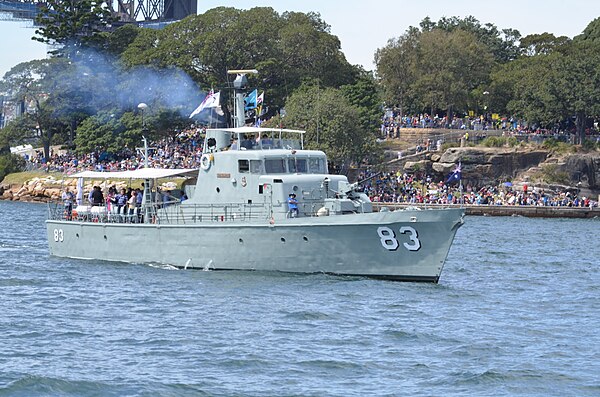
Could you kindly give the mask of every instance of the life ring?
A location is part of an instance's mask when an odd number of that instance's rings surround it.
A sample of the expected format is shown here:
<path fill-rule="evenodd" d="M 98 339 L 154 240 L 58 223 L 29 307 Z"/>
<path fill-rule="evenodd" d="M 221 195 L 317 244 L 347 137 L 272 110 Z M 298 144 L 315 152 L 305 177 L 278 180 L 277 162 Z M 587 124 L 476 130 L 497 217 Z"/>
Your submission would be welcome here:
<path fill-rule="evenodd" d="M 211 159 L 208 154 L 203 154 L 200 161 L 200 166 L 203 170 L 207 170 L 210 168 L 211 164 Z"/>

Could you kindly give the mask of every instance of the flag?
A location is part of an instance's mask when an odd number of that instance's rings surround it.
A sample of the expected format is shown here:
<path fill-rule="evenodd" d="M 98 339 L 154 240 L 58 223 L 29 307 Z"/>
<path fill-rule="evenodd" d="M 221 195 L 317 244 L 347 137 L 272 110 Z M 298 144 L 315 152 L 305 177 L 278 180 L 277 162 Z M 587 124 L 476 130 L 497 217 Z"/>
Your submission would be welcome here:
<path fill-rule="evenodd" d="M 200 105 L 190 114 L 189 118 L 192 118 L 203 110 L 207 108 L 218 108 L 220 104 L 220 92 L 215 93 L 212 89 L 208 93 Z"/>
<path fill-rule="evenodd" d="M 461 179 L 461 164 L 459 161 L 459 164 L 458 164 L 453 172 L 449 174 L 448 179 L 446 183 L 451 183 L 462 180 Z"/>
<path fill-rule="evenodd" d="M 262 111 L 263 104 L 264 100 L 264 90 L 257 98 L 257 105 L 256 109 L 255 126 L 259 128 L 262 122 L 260 118 Z"/>
<path fill-rule="evenodd" d="M 257 98 L 256 103 L 256 107 L 257 109 L 256 114 L 258 118 L 261 114 L 264 100 L 264 90 Z"/>
<path fill-rule="evenodd" d="M 244 99 L 245 103 L 245 109 L 243 110 L 248 110 L 255 109 L 257 106 L 257 91 L 256 89 L 253 91 Z"/>

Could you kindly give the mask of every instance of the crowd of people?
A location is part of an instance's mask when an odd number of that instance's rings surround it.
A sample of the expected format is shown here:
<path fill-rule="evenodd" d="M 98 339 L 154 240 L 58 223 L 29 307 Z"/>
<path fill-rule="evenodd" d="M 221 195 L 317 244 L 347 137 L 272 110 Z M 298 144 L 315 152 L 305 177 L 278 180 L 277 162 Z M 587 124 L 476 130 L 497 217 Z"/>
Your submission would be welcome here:
<path fill-rule="evenodd" d="M 418 173 L 412 174 L 397 172 L 376 173 L 372 171 L 365 171 L 360 174 L 358 179 L 364 191 L 373 202 L 440 204 L 456 204 L 460 203 L 482 205 L 520 205 L 582 207 L 597 206 L 598 203 L 586 197 L 579 197 L 576 192 L 568 191 L 555 193 L 537 189 L 528 189 L 526 185 L 519 189 L 509 186 L 473 186 L 469 183 L 461 190 L 458 183 L 447 183 L 443 181 L 433 181 L 431 176 Z M 144 166 L 144 158 L 141 150 L 125 148 L 118 153 L 109 155 L 98 151 L 79 156 L 71 153 L 54 154 L 46 161 L 41 154 L 27 160 L 30 164 L 48 171 L 54 171 L 69 174 L 85 170 L 106 171 L 116 171 L 133 170 Z M 190 128 L 181 132 L 175 137 L 151 143 L 148 158 L 149 166 L 155 168 L 199 168 L 202 155 L 203 133 L 202 128 Z M 445 122 L 444 118 L 433 117 L 425 114 L 411 117 L 402 117 L 402 125 L 437 125 Z M 440 150 L 440 143 L 429 140 L 421 150 Z M 398 128 L 393 122 L 386 124 L 386 128 Z M 119 194 L 115 192 L 114 197 L 118 200 Z M 129 193 L 127 200 L 133 195 Z M 127 205 L 120 202 L 121 207 Z"/>
<path fill-rule="evenodd" d="M 50 159 L 45 159 L 42 152 L 38 152 L 36 156 L 27 159 L 30 168 L 43 169 L 48 172 L 59 172 L 69 174 L 85 170 L 104 171 L 121 171 L 138 169 L 144 166 L 144 157 L 141 150 L 126 148 L 118 152 L 109 154 L 102 151 L 96 151 L 82 155 L 68 152 L 62 153 L 51 153 Z M 165 138 L 149 144 L 148 162 L 150 168 L 199 168 L 203 142 L 201 128 L 190 128 L 183 131 L 173 138 Z"/>
<path fill-rule="evenodd" d="M 511 117 L 497 117 L 493 118 L 490 114 L 476 116 L 454 117 L 449 121 L 447 115 L 441 116 L 437 115 L 433 116 L 426 113 L 414 115 L 401 115 L 399 111 L 388 110 L 382 118 L 381 133 L 381 138 L 400 138 L 402 135 L 402 130 L 410 128 L 440 128 L 466 130 L 480 131 L 491 130 L 502 130 L 511 135 L 532 135 L 554 137 L 569 142 L 574 138 L 575 134 L 574 125 L 571 130 L 567 130 L 557 123 L 553 128 L 542 128 L 536 125 L 530 125 L 524 121 Z M 586 135 L 593 139 L 600 141 L 600 135 L 597 124 L 592 128 L 586 129 Z"/>
<path fill-rule="evenodd" d="M 410 174 L 399 172 L 376 173 L 372 171 L 366 171 L 359 174 L 360 186 L 373 202 L 403 203 L 416 204 L 453 204 L 494 205 L 506 205 L 513 206 L 517 205 L 565 207 L 597 207 L 599 203 L 587 197 L 580 197 L 577 192 L 567 191 L 552 193 L 542 189 L 532 188 L 525 184 L 517 188 L 508 183 L 501 186 L 486 186 L 480 187 L 469 184 L 464 186 L 454 181 L 433 181 L 432 177 L 424 174 Z"/>

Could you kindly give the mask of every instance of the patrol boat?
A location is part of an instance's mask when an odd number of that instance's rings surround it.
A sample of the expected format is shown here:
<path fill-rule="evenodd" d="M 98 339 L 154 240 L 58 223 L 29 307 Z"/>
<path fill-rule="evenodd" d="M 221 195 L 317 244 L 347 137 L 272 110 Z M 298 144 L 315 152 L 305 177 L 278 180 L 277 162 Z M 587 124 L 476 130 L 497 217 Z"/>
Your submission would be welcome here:
<path fill-rule="evenodd" d="M 374 212 L 370 199 L 344 176 L 328 174 L 327 158 L 323 151 L 303 149 L 303 130 L 243 127 L 207 130 L 200 168 L 195 170 L 142 168 L 134 171 L 114 172 L 82 172 L 71 177 L 94 179 L 138 179 L 144 186 L 142 205 L 138 213 L 116 213 L 115 208 L 78 206 L 70 217 L 57 203 L 50 207 L 47 229 L 50 252 L 53 256 L 127 262 L 164 264 L 186 269 L 272 271 L 363 276 L 403 281 L 437 282 L 457 230 L 463 224 L 464 210 L 459 208 L 386 210 Z M 188 199 L 157 200 L 157 179 L 168 177 L 186 177 L 183 189 Z M 290 211 L 288 199 L 292 193 L 296 195 L 297 211 Z"/>

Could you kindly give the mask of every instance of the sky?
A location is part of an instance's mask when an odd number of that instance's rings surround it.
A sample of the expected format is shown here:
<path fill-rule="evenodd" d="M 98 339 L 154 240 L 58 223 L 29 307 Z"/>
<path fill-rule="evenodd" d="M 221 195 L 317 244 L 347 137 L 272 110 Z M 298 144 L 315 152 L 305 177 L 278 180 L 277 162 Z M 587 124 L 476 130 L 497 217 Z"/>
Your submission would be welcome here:
<path fill-rule="evenodd" d="M 373 58 L 376 50 L 386 45 L 388 39 L 402 35 L 409 26 L 418 26 L 421 20 L 428 16 L 435 22 L 442 17 L 456 16 L 462 18 L 472 15 L 482 23 L 492 23 L 500 29 L 511 28 L 519 30 L 522 35 L 548 32 L 558 36 L 572 37 L 581 33 L 590 22 L 600 16 L 600 1 L 596 0 L 441 0 L 416 1 L 396 0 L 294 0 L 232 1 L 198 0 L 198 12 L 202 13 L 214 7 L 223 6 L 246 9 L 258 6 L 269 6 L 280 12 L 289 11 L 318 12 L 324 21 L 331 26 L 331 33 L 337 36 L 341 42 L 342 50 L 351 64 L 359 64 L 369 71 L 374 69 Z M 0 21 L 0 77 L 18 63 L 30 60 L 44 58 L 47 50 L 46 45 L 30 40 L 35 30 L 23 22 Z"/>

